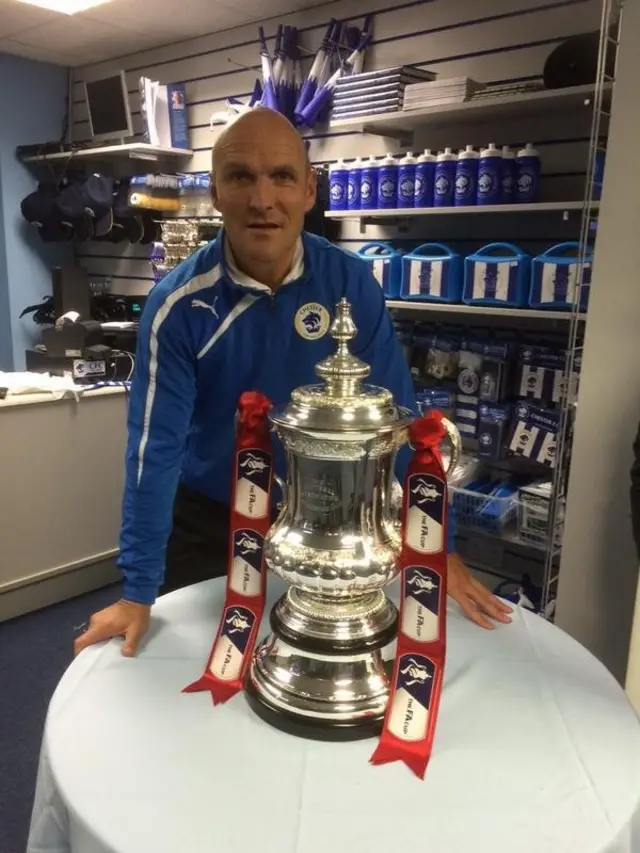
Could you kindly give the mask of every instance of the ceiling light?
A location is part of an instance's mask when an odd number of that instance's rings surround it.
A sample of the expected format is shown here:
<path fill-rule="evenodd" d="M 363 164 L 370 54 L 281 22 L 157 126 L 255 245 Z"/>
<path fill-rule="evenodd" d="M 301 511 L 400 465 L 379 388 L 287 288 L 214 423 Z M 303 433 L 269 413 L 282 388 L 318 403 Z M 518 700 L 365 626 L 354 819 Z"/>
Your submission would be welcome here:
<path fill-rule="evenodd" d="M 17 0 L 19 2 L 68 15 L 73 15 L 103 4 L 111 1 L 109 0 Z"/>

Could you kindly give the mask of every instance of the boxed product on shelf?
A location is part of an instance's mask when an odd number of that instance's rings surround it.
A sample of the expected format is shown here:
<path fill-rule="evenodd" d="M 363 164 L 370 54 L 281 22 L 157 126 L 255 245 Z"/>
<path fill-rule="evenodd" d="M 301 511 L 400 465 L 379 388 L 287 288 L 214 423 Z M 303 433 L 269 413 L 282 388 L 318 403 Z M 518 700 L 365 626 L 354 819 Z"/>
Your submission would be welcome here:
<path fill-rule="evenodd" d="M 524 540 L 534 544 L 544 546 L 548 543 L 552 492 L 553 486 L 551 480 L 538 480 L 526 485 L 521 486 L 518 493 L 518 534 Z M 561 501 L 557 515 L 556 527 L 553 538 L 553 549 L 559 548 L 561 543 L 564 512 L 564 507 Z"/>
<path fill-rule="evenodd" d="M 441 243 L 425 243 L 402 257 L 402 278 L 400 294 L 402 299 L 446 303 L 459 303 L 461 299 L 463 280 L 463 261 L 461 256 Z"/>
<path fill-rule="evenodd" d="M 457 393 L 456 398 L 456 405 L 454 421 L 460 433 L 463 438 L 475 439 L 477 437 L 479 412 L 479 398 L 476 396 Z"/>
<path fill-rule="evenodd" d="M 480 374 L 479 397 L 482 402 L 499 402 L 507 397 L 509 392 L 511 375 L 510 364 L 506 359 L 486 357 L 481 361 Z"/>
<path fill-rule="evenodd" d="M 458 370 L 460 342 L 454 335 L 441 332 L 437 332 L 431 336 L 417 334 L 414 339 L 415 344 L 419 346 L 428 343 L 424 370 L 425 376 L 438 380 L 454 380 Z"/>
<path fill-rule="evenodd" d="M 516 478 L 510 475 L 499 477 L 488 474 L 468 483 L 462 488 L 451 488 L 453 512 L 456 526 L 480 529 L 499 536 L 516 517 L 518 487 Z"/>
<path fill-rule="evenodd" d="M 145 77 L 139 77 L 140 108 L 142 123 L 142 140 L 146 143 L 167 148 L 189 149 L 189 138 L 185 84 L 181 82 L 167 84 L 163 84 Z"/>
<path fill-rule="evenodd" d="M 582 311 L 587 311 L 591 279 L 592 253 L 580 258 L 580 243 L 571 241 L 554 245 L 532 260 L 531 273 L 531 287 L 529 301 L 530 307 L 553 310 L 571 310 L 577 306 Z"/>
<path fill-rule="evenodd" d="M 460 392 L 469 395 L 477 395 L 481 401 L 498 402 L 508 398 L 511 390 L 511 376 L 510 361 L 516 351 L 516 339 L 513 334 L 501 333 L 489 336 L 486 332 L 468 332 L 463 335 L 460 347 L 459 370 L 457 381 Z"/>
<path fill-rule="evenodd" d="M 537 407 L 528 403 L 520 402 L 515 407 L 513 420 L 508 445 L 508 449 L 511 454 L 523 457 L 550 468 L 556 467 L 556 460 L 557 438 L 560 420 L 559 411 Z"/>
<path fill-rule="evenodd" d="M 484 460 L 499 461 L 504 458 L 506 451 L 506 438 L 512 411 L 511 405 L 504 403 L 491 403 L 481 402 L 479 406 L 478 425 L 478 456 Z"/>
<path fill-rule="evenodd" d="M 456 393 L 454 389 L 449 389 L 441 387 L 418 387 L 416 390 L 416 399 L 420 413 L 425 414 L 431 411 L 439 411 L 450 420 L 454 419 Z"/>
<path fill-rule="evenodd" d="M 465 259 L 463 302 L 472 305 L 487 305 L 499 307 L 524 307 L 528 304 L 530 283 L 530 256 L 513 244 L 496 242 L 486 245 Z"/>
<path fill-rule="evenodd" d="M 372 273 L 380 285 L 386 298 L 393 299 L 399 296 L 402 273 L 402 253 L 395 249 L 388 243 L 376 241 L 372 241 L 361 247 L 357 252 L 358 256 L 369 264 Z"/>
<path fill-rule="evenodd" d="M 566 350 L 554 347 L 539 345 L 525 345 L 520 347 L 519 360 L 519 377 L 517 385 L 517 393 L 519 397 L 538 401 L 548 406 L 557 406 L 562 402 L 565 383 L 564 373 L 567 356 Z M 577 356 L 573 363 L 571 395 L 574 395 L 577 388 L 581 359 Z"/>

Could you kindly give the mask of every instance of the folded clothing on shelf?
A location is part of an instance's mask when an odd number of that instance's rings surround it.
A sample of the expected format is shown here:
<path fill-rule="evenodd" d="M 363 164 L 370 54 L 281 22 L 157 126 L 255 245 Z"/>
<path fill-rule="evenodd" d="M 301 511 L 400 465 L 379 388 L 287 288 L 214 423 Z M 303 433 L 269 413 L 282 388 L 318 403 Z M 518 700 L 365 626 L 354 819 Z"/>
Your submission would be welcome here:
<path fill-rule="evenodd" d="M 439 79 L 433 82 L 421 82 L 408 85 L 405 90 L 404 103 L 404 110 L 416 109 L 450 103 L 461 103 L 467 100 L 476 92 L 483 88 L 483 84 L 467 77 L 458 77 L 446 79 Z"/>
<path fill-rule="evenodd" d="M 337 119 L 352 118 L 402 110 L 406 88 L 417 81 L 433 81 L 436 75 L 432 72 L 410 66 L 396 66 L 376 71 L 356 74 L 338 79 L 333 97 L 332 118 Z"/>

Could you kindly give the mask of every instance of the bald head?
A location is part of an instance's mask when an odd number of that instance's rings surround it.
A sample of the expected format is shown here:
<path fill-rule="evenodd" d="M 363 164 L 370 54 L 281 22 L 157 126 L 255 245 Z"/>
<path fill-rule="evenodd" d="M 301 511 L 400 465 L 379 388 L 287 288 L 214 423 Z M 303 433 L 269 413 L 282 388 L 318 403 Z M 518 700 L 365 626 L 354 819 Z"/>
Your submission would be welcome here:
<path fill-rule="evenodd" d="M 242 148 L 246 145 L 254 146 L 257 150 L 269 140 L 275 140 L 291 149 L 306 169 L 310 168 L 307 149 L 300 134 L 287 118 L 277 111 L 266 108 L 257 107 L 243 114 L 222 131 L 212 149 L 212 175 L 215 176 L 218 167 L 227 150 L 232 150 L 239 144 Z"/>
<path fill-rule="evenodd" d="M 246 113 L 223 131 L 213 148 L 212 165 L 212 192 L 215 205 L 222 215 L 227 239 L 237 261 L 242 262 L 241 269 L 266 284 L 277 283 L 287 272 L 304 224 L 305 214 L 314 206 L 316 195 L 316 175 L 310 166 L 304 142 L 297 131 L 285 117 L 275 111 L 259 108 Z"/>

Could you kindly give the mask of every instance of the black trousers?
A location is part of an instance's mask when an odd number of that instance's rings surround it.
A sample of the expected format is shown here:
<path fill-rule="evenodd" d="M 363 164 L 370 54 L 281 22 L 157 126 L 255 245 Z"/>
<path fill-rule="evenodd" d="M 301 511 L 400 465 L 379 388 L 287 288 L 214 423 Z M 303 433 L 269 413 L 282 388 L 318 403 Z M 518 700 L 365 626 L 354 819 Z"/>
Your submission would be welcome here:
<path fill-rule="evenodd" d="M 173 526 L 166 549 L 165 578 L 159 594 L 164 594 L 202 581 L 224 576 L 227 570 L 229 540 L 230 510 L 228 505 L 213 500 L 181 484 L 175 498 L 173 512 Z M 272 522 L 277 513 L 273 510 Z"/>
<path fill-rule="evenodd" d="M 224 576 L 226 572 L 229 532 L 230 511 L 227 505 L 212 500 L 197 492 L 180 484 L 175 499 L 173 513 L 173 528 L 167 545 L 164 583 L 160 592 L 164 594 L 208 579 Z"/>

